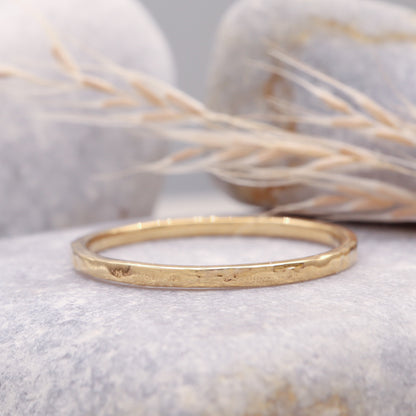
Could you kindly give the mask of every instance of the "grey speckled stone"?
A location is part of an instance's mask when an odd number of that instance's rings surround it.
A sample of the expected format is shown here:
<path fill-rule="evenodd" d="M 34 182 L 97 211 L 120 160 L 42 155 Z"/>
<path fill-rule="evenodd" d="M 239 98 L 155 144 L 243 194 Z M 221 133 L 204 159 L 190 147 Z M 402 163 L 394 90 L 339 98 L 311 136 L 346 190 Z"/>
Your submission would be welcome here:
<path fill-rule="evenodd" d="M 2 81 L 0 93 L 1 100 L 0 113 L 0 235 L 16 234 L 140 215 L 150 213 L 161 184 L 161 179 L 151 175 L 139 175 L 107 182 L 94 181 L 96 174 L 111 174 L 136 166 L 142 161 L 152 161 L 167 153 L 166 144 L 136 129 L 90 127 L 68 124 L 48 123 L 38 117 L 37 111 L 43 111 L 38 99 L 19 94 L 19 88 L 27 88 L 30 84 L 13 85 L 14 93 L 10 93 L 9 81 Z M 173 81 L 173 66 L 170 51 L 162 35 L 150 15 L 136 0 L 39 0 L 33 3 L 58 32 L 64 43 L 81 64 L 88 65 L 92 60 L 92 52 L 96 52 L 128 68 L 141 70 L 167 81 Z M 47 37 L 40 24 L 31 12 L 21 7 L 19 2 L 5 0 L 0 2 L 0 50 L 1 62 L 39 71 L 47 76 L 56 65 L 51 58 Z M 73 102 L 100 99 L 76 90 L 69 98 Z"/>
<path fill-rule="evenodd" d="M 271 95 L 308 108 L 314 113 L 324 113 L 328 110 L 307 92 L 282 78 L 266 73 L 252 62 L 273 62 L 268 54 L 273 44 L 317 69 L 367 94 L 388 108 L 401 112 L 404 103 L 399 99 L 400 94 L 416 104 L 416 84 L 414 74 L 416 63 L 416 14 L 414 10 L 381 1 L 363 0 L 289 0 L 241 0 L 236 2 L 224 16 L 215 44 L 209 80 L 208 99 L 210 106 L 217 110 L 234 114 L 264 114 L 270 111 L 265 99 Z M 401 157 L 413 151 L 396 145 L 385 145 L 380 139 L 376 144 L 360 135 L 347 130 L 338 129 L 334 131 L 323 130 L 327 137 L 333 137 L 375 148 Z M 366 172 L 362 175 L 375 176 L 394 183 L 406 183 L 410 189 L 416 189 L 416 182 L 411 179 L 383 172 Z M 293 202 L 297 195 L 280 188 L 276 193 L 276 199 L 281 203 Z M 290 128 L 298 131 L 311 133 L 322 132 L 320 128 L 291 123 Z"/>
<path fill-rule="evenodd" d="M 307 283 L 264 289 L 222 291 L 156 290 L 113 285 L 76 274 L 71 268 L 69 242 L 86 230 L 65 231 L 0 241 L 0 392 L 1 414 L 5 416 L 156 415 L 181 416 L 213 415 L 236 416 L 250 415 L 311 416 L 384 416 L 416 414 L 416 264 L 414 258 L 416 227 L 355 227 L 360 239 L 360 255 L 358 263 L 353 269 L 339 275 Z M 114 250 L 113 255 L 150 261 L 205 264 L 274 259 L 306 255 L 321 249 L 305 244 L 257 238 L 251 242 L 235 237 L 230 242 L 225 238 L 155 242 Z"/>

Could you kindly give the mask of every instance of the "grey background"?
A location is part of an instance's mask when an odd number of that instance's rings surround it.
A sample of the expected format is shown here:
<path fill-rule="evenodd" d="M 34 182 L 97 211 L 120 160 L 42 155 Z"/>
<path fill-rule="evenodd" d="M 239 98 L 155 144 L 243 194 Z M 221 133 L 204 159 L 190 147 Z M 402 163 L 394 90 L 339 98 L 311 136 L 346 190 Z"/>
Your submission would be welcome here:
<path fill-rule="evenodd" d="M 141 0 L 151 13 L 162 29 L 172 49 L 177 68 L 179 87 L 196 98 L 203 100 L 205 95 L 206 77 L 208 71 L 211 51 L 214 42 L 216 30 L 220 21 L 221 17 L 234 0 L 177 0 L 169 2 L 165 0 Z M 215 189 L 209 177 L 203 174 L 168 177 L 165 184 L 165 193 L 172 194 L 192 192 L 205 192 Z M 388 0 L 393 3 L 416 7 L 416 0 Z"/>
<path fill-rule="evenodd" d="M 199 99 L 203 100 L 205 93 L 205 81 L 208 70 L 211 48 L 214 41 L 216 29 L 223 13 L 235 0 L 177 0 L 169 2 L 165 0 L 142 0 L 142 4 L 146 6 L 162 29 L 172 49 L 177 68 L 177 78 L 179 87 Z M 180 194 L 212 192 L 215 190 L 212 180 L 208 175 L 201 173 L 189 175 L 171 176 L 166 177 L 163 195 L 168 197 Z"/>
<path fill-rule="evenodd" d="M 211 48 L 219 21 L 226 8 L 234 2 L 234 0 L 177 0 L 173 1 L 159 0 L 142 0 L 143 4 L 147 7 L 164 32 L 173 50 L 178 69 L 178 82 L 181 88 L 200 99 L 204 98 L 205 81 Z"/>

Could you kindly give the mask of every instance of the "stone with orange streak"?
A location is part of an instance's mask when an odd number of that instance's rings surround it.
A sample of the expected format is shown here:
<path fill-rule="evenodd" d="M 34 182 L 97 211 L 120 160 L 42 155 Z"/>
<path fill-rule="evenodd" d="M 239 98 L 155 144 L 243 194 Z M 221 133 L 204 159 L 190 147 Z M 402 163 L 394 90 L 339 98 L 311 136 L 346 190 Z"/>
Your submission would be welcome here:
<path fill-rule="evenodd" d="M 369 96 L 392 111 L 397 112 L 402 108 L 400 93 L 411 102 L 416 102 L 416 82 L 413 74 L 416 63 L 416 13 L 412 9 L 374 0 L 316 0 L 312 1 L 296 0 L 240 0 L 233 5 L 224 16 L 217 34 L 209 77 L 208 102 L 213 109 L 236 115 L 257 114 L 268 117 L 285 112 L 280 108 L 272 105 L 270 99 L 277 99 L 284 103 L 307 109 L 311 113 L 336 114 L 303 89 L 288 81 L 279 74 L 269 73 L 252 61 L 274 66 L 277 62 L 268 54 L 272 49 L 277 48 Z M 222 186 L 236 199 L 266 208 L 287 204 L 295 204 L 308 198 L 319 197 L 323 194 L 334 198 L 345 195 L 341 192 L 328 193 L 318 186 L 314 187 L 308 184 L 260 187 L 227 183 Z M 398 143 L 388 144 L 381 139 L 374 141 L 368 140 L 354 128 L 345 128 L 345 120 L 334 118 L 334 128 L 325 128 L 308 125 L 295 121 L 281 122 L 281 126 L 292 132 L 321 135 L 400 157 L 404 154 L 416 156 L 416 150 L 401 145 L 399 137 L 394 137 L 394 132 L 380 133 L 380 137 L 388 133 Z M 416 181 L 411 177 L 372 168 L 357 173 L 366 178 L 376 178 L 386 183 L 405 185 L 411 191 L 416 191 Z M 376 194 L 366 204 L 367 208 L 362 211 L 363 217 L 371 219 L 370 205 L 381 210 L 395 202 Z M 384 221 L 397 221 L 398 217 L 416 220 L 416 209 L 412 206 L 385 217 Z M 293 162 L 301 164 L 305 161 L 281 158 L 278 163 L 282 166 L 293 166 Z M 296 212 L 302 214 L 319 215 L 321 207 Z M 327 213 L 335 212 L 339 205 L 335 203 L 326 208 Z M 359 212 L 363 205 L 360 200 L 355 209 Z M 357 118 L 355 126 L 359 127 L 361 122 Z"/>

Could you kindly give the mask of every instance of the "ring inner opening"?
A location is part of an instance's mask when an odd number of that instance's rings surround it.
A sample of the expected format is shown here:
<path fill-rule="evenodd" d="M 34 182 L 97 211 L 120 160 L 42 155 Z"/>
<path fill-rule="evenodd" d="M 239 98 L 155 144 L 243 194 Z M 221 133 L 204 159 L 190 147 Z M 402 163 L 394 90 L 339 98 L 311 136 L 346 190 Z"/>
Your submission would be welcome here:
<path fill-rule="evenodd" d="M 100 252 L 106 257 L 129 261 L 137 261 L 146 263 L 181 266 L 194 266 L 247 264 L 282 261 L 292 259 L 301 258 L 322 253 L 328 251 L 328 246 L 314 242 L 282 238 L 276 238 L 253 236 L 198 236 L 183 238 L 172 238 L 141 242 L 112 248 Z"/>

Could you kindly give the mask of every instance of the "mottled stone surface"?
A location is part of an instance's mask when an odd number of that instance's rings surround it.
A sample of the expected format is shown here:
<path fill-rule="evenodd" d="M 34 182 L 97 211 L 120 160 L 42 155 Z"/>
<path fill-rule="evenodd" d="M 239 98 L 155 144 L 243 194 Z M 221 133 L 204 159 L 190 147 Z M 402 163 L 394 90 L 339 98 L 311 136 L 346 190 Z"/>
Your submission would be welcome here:
<path fill-rule="evenodd" d="M 33 85 L 22 83 L 12 84 L 8 78 L 0 82 L 0 126 L 1 130 L 0 149 L 0 235 L 9 235 L 147 214 L 151 211 L 160 187 L 160 178 L 148 175 L 140 175 L 103 182 L 94 181 L 98 175 L 118 173 L 136 166 L 142 162 L 154 160 L 166 153 L 166 144 L 133 127 L 129 129 L 48 122 L 40 115 L 56 109 L 50 105 L 52 100 L 67 104 L 62 111 L 77 111 L 76 105 L 86 101 L 90 102 L 106 98 L 104 94 L 88 94 L 78 88 L 68 95 L 59 95 L 47 98 L 28 93 L 27 88 L 33 89 Z M 54 28 L 67 48 L 80 64 L 89 69 L 91 74 L 103 74 L 97 68 L 97 61 L 91 64 L 96 53 L 128 68 L 141 70 L 167 81 L 173 81 L 173 66 L 170 51 L 160 31 L 149 14 L 137 1 L 131 0 L 59 0 L 41 0 L 30 3 Z M 0 61 L 37 72 L 47 77 L 59 67 L 51 57 L 48 38 L 34 11 L 23 7 L 20 2 L 5 0 L 0 3 Z M 124 83 L 110 76 L 110 81 L 125 89 Z M 40 105 L 40 101 L 48 103 L 46 107 Z M 42 87 L 36 87 L 37 93 Z"/>
<path fill-rule="evenodd" d="M 234 114 L 269 114 L 270 108 L 265 102 L 272 96 L 309 109 L 311 113 L 327 113 L 328 109 L 308 93 L 280 76 L 271 74 L 261 69 L 254 62 L 275 63 L 268 54 L 274 46 L 280 49 L 321 71 L 359 90 L 395 112 L 402 114 L 403 106 L 402 96 L 416 103 L 416 84 L 414 74 L 416 63 L 416 14 L 414 10 L 388 3 L 370 0 L 290 0 L 240 0 L 235 3 L 225 15 L 219 29 L 212 59 L 208 92 L 208 103 L 216 110 Z M 337 138 L 402 156 L 411 153 L 416 156 L 416 152 L 408 148 L 401 148 L 396 144 L 389 145 L 381 140 L 374 142 L 357 133 L 345 129 L 325 130 L 307 125 L 291 123 L 286 126 L 291 130 L 312 133 L 324 133 L 326 137 Z M 416 190 L 416 182 L 407 177 L 379 172 L 364 172 L 368 176 L 382 178 L 393 183 L 407 184 L 409 188 Z M 240 199 L 261 199 L 266 205 L 271 193 L 266 190 L 263 196 L 248 189 L 235 188 L 231 191 Z M 272 198 L 282 203 L 293 202 L 293 195 L 280 188 Z"/>
<path fill-rule="evenodd" d="M 358 264 L 352 269 L 339 275 L 307 283 L 263 289 L 219 291 L 142 289 L 110 284 L 79 275 L 71 269 L 69 242 L 87 231 L 83 229 L 0 240 L 0 399 L 2 416 L 95 415 L 117 416 L 132 415 L 190 415 L 371 416 L 411 415 L 416 413 L 416 265 L 414 257 L 416 227 L 354 227 L 360 237 L 360 254 Z M 315 245 L 257 238 L 251 241 L 234 237 L 230 240 L 223 238 L 152 242 L 111 251 L 114 256 L 166 263 L 206 264 L 269 260 L 317 253 L 321 248 Z"/>
<path fill-rule="evenodd" d="M 254 107 L 263 104 L 265 94 L 276 88 L 279 95 L 289 99 L 296 99 L 300 91 L 292 89 L 286 81 L 260 70 L 250 60 L 269 61 L 267 55 L 273 45 L 288 52 L 321 70 L 352 86 L 356 87 L 389 107 L 400 103 L 394 93 L 396 88 L 410 99 L 416 102 L 416 86 L 413 80 L 413 72 L 416 62 L 416 12 L 411 9 L 375 0 L 316 0 L 312 1 L 294 0 L 289 2 L 284 0 L 240 0 L 228 10 L 219 28 L 213 56 L 210 78 L 209 103 L 217 109 L 238 114 L 252 111 Z"/>

